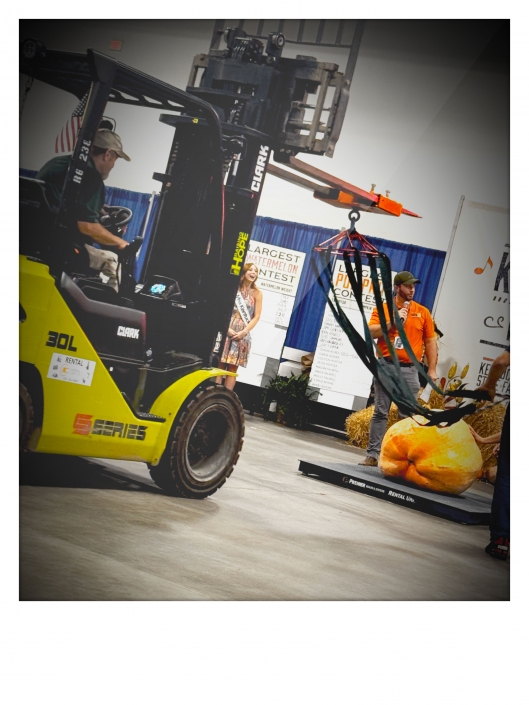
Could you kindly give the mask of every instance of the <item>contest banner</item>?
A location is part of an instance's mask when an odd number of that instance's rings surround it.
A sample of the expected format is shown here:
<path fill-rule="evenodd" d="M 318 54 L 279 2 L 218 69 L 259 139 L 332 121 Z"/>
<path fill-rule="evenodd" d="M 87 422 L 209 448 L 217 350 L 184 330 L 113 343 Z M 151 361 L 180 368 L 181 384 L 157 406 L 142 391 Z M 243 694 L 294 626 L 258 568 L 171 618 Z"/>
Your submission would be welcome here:
<path fill-rule="evenodd" d="M 278 368 L 305 260 L 305 253 L 287 248 L 250 240 L 246 261 L 256 265 L 258 269 L 257 285 L 263 295 L 263 301 L 261 317 L 258 323 L 251 332 L 252 343 L 247 368 L 238 367 L 238 381 L 257 386 L 263 386 L 263 376 L 268 360 L 277 361 L 276 372 Z"/>
<path fill-rule="evenodd" d="M 447 378 L 449 371 L 452 384 L 465 383 L 469 389 L 474 389 L 485 381 L 492 361 L 509 345 L 510 331 L 510 265 L 509 210 L 471 201 L 464 198 L 437 301 L 434 307 L 434 318 L 438 327 L 444 335 L 439 341 L 439 376 Z M 510 384 L 510 369 L 508 369 L 496 387 L 499 394 L 509 394 Z M 463 378 L 459 376 L 468 364 L 468 369 Z"/>
<path fill-rule="evenodd" d="M 310 385 L 320 390 L 319 402 L 347 409 L 357 410 L 365 407 L 372 381 L 372 375 L 359 358 L 346 335 L 336 321 L 330 307 L 327 303 L 318 340 L 311 372 Z M 363 336 L 363 321 L 348 278 L 343 260 L 336 260 L 333 270 L 333 284 L 339 303 L 354 327 Z M 376 305 L 369 267 L 362 267 L 362 300 L 365 313 L 368 321 Z M 392 281 L 397 272 L 391 272 Z M 383 301 L 385 298 L 382 290 Z"/>

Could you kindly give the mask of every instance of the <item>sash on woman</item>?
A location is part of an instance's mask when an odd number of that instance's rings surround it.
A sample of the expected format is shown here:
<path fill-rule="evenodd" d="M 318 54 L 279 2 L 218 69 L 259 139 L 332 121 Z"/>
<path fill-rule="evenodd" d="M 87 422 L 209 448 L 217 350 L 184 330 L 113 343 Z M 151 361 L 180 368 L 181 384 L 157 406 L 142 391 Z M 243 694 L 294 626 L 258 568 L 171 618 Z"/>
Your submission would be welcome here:
<path fill-rule="evenodd" d="M 240 290 L 239 289 L 236 296 L 235 303 L 241 317 L 247 327 L 251 321 L 251 318 L 245 302 Z"/>

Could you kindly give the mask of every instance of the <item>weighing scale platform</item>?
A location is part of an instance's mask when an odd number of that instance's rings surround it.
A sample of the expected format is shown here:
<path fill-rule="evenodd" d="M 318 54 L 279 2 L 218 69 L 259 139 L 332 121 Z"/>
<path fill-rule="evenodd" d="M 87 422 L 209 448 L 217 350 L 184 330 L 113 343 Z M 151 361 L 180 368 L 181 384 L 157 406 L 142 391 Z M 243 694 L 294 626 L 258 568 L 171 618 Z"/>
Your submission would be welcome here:
<path fill-rule="evenodd" d="M 355 465 L 347 463 L 337 463 L 321 461 L 308 461 L 300 460 L 299 472 L 374 497 L 463 524 L 488 524 L 490 519 L 491 498 L 469 489 L 460 495 L 453 495 L 421 489 L 402 480 L 385 477 L 380 468 Z"/>

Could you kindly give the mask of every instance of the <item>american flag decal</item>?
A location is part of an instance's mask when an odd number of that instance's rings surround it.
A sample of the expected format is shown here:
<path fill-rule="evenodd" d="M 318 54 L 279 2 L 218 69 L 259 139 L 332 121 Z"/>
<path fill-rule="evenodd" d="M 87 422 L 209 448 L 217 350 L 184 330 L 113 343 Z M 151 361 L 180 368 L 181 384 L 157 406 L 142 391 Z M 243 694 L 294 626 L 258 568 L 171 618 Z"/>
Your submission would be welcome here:
<path fill-rule="evenodd" d="M 78 133 L 81 126 L 84 112 L 88 98 L 88 91 L 83 97 L 73 112 L 70 118 L 63 127 L 58 135 L 57 135 L 55 143 L 55 153 L 59 154 L 64 153 L 73 152 L 77 138 Z"/>

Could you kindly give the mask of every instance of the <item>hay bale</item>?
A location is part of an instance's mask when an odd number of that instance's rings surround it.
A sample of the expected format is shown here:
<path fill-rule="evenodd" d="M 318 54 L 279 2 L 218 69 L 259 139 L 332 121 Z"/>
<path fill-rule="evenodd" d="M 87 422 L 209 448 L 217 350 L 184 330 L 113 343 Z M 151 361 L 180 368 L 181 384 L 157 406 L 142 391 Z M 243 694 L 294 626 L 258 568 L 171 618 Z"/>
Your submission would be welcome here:
<path fill-rule="evenodd" d="M 432 390 L 428 403 L 426 403 L 421 399 L 418 400 L 420 405 L 430 409 L 444 409 L 444 403 L 445 399 L 444 395 L 442 395 Z M 423 389 L 420 389 L 419 395 L 422 393 Z"/>
<path fill-rule="evenodd" d="M 480 436 L 485 437 L 496 434 L 502 430 L 506 409 L 502 404 L 492 406 L 487 404 L 475 413 L 463 418 Z M 487 470 L 497 464 L 497 459 L 493 454 L 494 444 L 482 445 L 478 443 L 482 455 L 483 463 L 483 471 Z"/>

